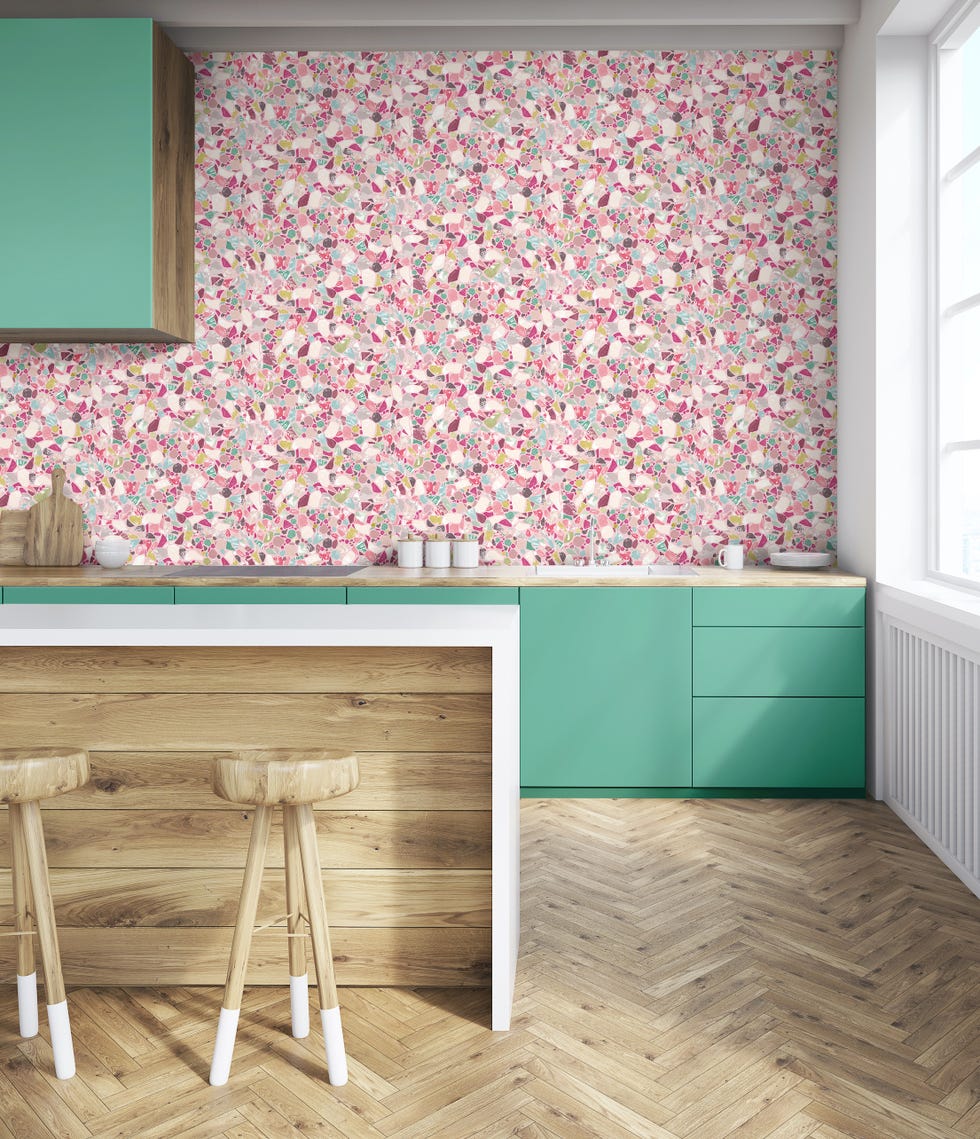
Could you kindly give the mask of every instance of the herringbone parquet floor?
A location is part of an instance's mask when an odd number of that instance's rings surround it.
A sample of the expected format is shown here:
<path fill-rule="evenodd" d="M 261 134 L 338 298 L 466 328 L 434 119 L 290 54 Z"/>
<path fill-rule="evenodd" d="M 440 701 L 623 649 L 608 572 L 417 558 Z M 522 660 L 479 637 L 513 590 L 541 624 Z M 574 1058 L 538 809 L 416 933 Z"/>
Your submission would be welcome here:
<path fill-rule="evenodd" d="M 71 994 L 80 1076 L 63 1084 L 52 1078 L 48 1043 L 17 1038 L 15 1000 L 9 987 L 0 995 L 0 1136 L 255 1139 L 295 1136 L 402 1139 L 646 1137 L 650 1139 L 842 1139 L 934 1139 L 980 1135 L 980 903 L 880 804 L 859 802 L 578 800 L 524 803 L 523 934 L 514 1030 L 507 1035 L 488 1032 L 488 995 L 481 991 L 342 990 L 342 1002 L 351 1059 L 351 1084 L 334 1090 L 323 1079 L 319 1036 L 297 1043 L 288 1034 L 288 999 L 280 989 L 249 990 L 230 1085 L 220 1090 L 206 1085 L 218 989 L 78 990 Z"/>

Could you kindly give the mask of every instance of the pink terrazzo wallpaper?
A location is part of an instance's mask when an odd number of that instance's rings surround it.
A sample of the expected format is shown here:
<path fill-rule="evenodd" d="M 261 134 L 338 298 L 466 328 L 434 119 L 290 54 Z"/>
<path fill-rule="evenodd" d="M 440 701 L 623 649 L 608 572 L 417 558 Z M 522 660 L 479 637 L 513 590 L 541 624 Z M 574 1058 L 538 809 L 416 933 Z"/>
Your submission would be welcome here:
<path fill-rule="evenodd" d="M 784 545 L 833 550 L 836 530 L 836 56 L 827 52 L 656 52 L 244 54 L 197 57 L 197 344 L 177 347 L 0 345 L 0 506 L 23 507 L 47 482 L 44 471 L 62 462 L 93 534 L 126 532 L 139 540 L 135 562 L 372 562 L 389 560 L 396 535 L 433 528 L 481 536 L 487 562 L 523 563 L 581 557 L 592 519 L 601 552 L 619 561 L 710 561 L 730 535 L 743 533 L 756 558 Z"/>

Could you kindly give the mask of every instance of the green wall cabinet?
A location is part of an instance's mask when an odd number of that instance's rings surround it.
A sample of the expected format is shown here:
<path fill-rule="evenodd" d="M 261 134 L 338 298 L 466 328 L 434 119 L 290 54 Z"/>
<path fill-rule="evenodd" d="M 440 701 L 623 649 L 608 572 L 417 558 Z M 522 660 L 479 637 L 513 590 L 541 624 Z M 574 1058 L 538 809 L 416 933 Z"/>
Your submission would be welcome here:
<path fill-rule="evenodd" d="M 691 786 L 691 588 L 537 587 L 521 590 L 521 728 L 522 784 L 527 788 Z"/>
<path fill-rule="evenodd" d="M 0 133 L 8 159 L 0 183 L 0 341 L 141 342 L 191 341 L 194 337 L 194 81 L 192 65 L 150 19 L 4 19 L 0 31 Z"/>

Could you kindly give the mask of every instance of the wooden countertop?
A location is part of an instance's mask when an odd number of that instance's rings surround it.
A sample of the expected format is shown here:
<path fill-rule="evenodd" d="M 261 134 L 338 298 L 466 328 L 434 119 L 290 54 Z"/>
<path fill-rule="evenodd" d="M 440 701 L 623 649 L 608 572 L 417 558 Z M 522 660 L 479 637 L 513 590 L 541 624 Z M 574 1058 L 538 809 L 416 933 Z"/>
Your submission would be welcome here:
<path fill-rule="evenodd" d="M 124 586 L 229 586 L 350 587 L 372 586 L 483 587 L 563 587 L 568 586 L 675 587 L 864 587 L 867 579 L 832 568 L 808 570 L 779 569 L 766 566 L 730 571 L 712 566 L 697 566 L 693 576 L 649 577 L 537 576 L 531 566 L 484 566 L 474 569 L 400 569 L 396 566 L 365 566 L 344 577 L 300 577 L 250 573 L 244 566 L 239 574 L 228 574 L 226 566 L 221 574 L 212 577 L 201 575 L 183 576 L 181 566 L 127 566 L 115 571 L 89 565 L 73 567 L 0 566 L 0 587 L 27 586 L 75 587 Z"/>

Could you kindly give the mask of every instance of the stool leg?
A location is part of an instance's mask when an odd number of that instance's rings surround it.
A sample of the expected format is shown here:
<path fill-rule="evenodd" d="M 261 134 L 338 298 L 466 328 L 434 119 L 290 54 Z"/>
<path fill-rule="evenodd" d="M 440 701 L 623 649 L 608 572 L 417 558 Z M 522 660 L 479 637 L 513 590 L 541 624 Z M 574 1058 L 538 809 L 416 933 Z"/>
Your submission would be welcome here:
<path fill-rule="evenodd" d="M 336 1086 L 346 1084 L 348 1077 L 347 1065 L 329 935 L 312 805 L 304 804 L 295 808 L 299 836 L 311 939 L 318 986 L 329 1082 Z"/>
<path fill-rule="evenodd" d="M 17 987 L 20 1035 L 28 1039 L 37 1035 L 39 1030 L 38 1017 L 36 971 L 34 960 L 33 935 L 30 901 L 29 875 L 20 804 L 10 804 L 8 808 L 11 856 L 13 896 L 15 916 L 15 931 L 20 935 L 17 939 Z"/>
<path fill-rule="evenodd" d="M 308 981 L 305 944 L 299 911 L 303 908 L 304 893 L 301 858 L 294 809 L 286 805 L 283 812 L 285 855 L 285 867 L 288 938 L 288 947 L 292 1036 L 298 1039 L 306 1038 L 310 1032 Z"/>
<path fill-rule="evenodd" d="M 230 957 L 224 996 L 220 1014 L 210 1075 L 211 1086 L 222 1086 L 228 1082 L 244 986 L 244 977 L 254 926 L 272 818 L 272 807 L 258 806 L 254 810 L 254 816 Z"/>
<path fill-rule="evenodd" d="M 67 1079 L 75 1075 L 75 1060 L 52 900 L 50 891 L 46 853 L 39 807 L 36 801 L 21 804 L 24 845 L 26 849 L 31 891 L 33 897 L 46 995 L 47 1011 L 56 1075 L 59 1079 Z"/>

